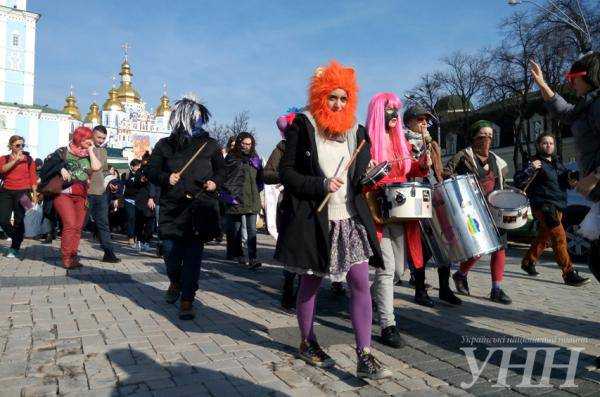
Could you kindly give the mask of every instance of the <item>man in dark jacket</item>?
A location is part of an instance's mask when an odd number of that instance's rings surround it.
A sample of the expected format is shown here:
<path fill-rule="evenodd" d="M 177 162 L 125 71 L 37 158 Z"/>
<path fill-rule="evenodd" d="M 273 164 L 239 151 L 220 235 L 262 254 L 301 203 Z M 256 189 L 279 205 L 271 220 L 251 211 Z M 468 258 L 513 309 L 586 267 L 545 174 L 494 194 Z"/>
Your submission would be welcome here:
<path fill-rule="evenodd" d="M 192 320 L 195 316 L 193 304 L 198 286 L 204 243 L 213 239 L 220 234 L 218 205 L 215 191 L 221 180 L 220 172 L 223 168 L 223 159 L 220 146 L 202 127 L 209 120 L 210 112 L 195 99 L 185 97 L 175 103 L 170 118 L 169 125 L 172 131 L 169 137 L 161 139 L 155 146 L 150 158 L 146 171 L 149 181 L 161 188 L 160 202 L 159 235 L 162 240 L 164 258 L 170 283 L 164 299 L 169 303 L 175 303 L 181 295 L 179 318 L 183 320 Z"/>
<path fill-rule="evenodd" d="M 567 202 L 567 189 L 576 186 L 574 175 L 555 157 L 555 137 L 549 133 L 543 133 L 537 139 L 537 153 L 526 167 L 515 175 L 514 179 L 517 187 L 526 190 L 534 216 L 539 221 L 539 229 L 538 234 L 522 261 L 521 267 L 527 274 L 534 276 L 538 275 L 535 265 L 545 248 L 547 241 L 550 240 L 556 261 L 561 268 L 565 285 L 580 286 L 588 282 L 590 278 L 583 278 L 574 270 L 567 248 L 566 234 L 561 222 L 563 212 Z"/>

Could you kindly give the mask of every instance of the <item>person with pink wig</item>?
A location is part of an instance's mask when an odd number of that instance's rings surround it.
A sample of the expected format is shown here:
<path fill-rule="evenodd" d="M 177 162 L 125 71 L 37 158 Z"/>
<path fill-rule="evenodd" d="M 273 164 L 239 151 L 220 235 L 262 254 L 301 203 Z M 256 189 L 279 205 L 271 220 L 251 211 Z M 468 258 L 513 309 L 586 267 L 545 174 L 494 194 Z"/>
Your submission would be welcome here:
<path fill-rule="evenodd" d="M 382 342 L 387 345 L 398 348 L 403 346 L 404 342 L 397 330 L 394 314 L 394 276 L 398 267 L 403 270 L 405 261 L 405 248 L 415 267 L 416 284 L 415 299 L 418 303 L 430 305 L 431 300 L 425 288 L 425 274 L 420 233 L 418 222 L 412 221 L 397 223 L 383 224 L 378 210 L 370 205 L 377 228 L 377 232 L 383 257 L 384 267 L 376 269 L 376 277 L 372 287 L 379 314 Z M 400 117 L 398 113 L 402 106 L 400 99 L 394 93 L 379 93 L 372 98 L 368 106 L 367 121 L 368 132 L 371 142 L 371 156 L 376 164 L 386 161 L 391 163 L 390 173 L 366 192 L 368 198 L 376 196 L 384 184 L 406 182 L 407 178 L 424 176 L 428 174 L 431 160 L 426 154 L 417 160 L 413 160 L 410 149 L 403 132 Z"/>

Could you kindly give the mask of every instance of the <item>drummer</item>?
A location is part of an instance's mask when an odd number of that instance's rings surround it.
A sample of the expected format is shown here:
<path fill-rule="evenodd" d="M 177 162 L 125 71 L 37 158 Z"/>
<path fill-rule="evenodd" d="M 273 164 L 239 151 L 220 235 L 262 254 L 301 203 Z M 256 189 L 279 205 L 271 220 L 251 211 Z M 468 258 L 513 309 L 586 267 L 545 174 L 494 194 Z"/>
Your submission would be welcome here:
<path fill-rule="evenodd" d="M 471 145 L 455 154 L 448 162 L 444 170 L 444 178 L 456 175 L 472 174 L 477 178 L 485 196 L 496 190 L 504 189 L 504 180 L 508 171 L 507 163 L 497 155 L 490 150 L 493 134 L 492 123 L 486 120 L 479 120 L 472 124 L 468 131 L 471 139 Z M 513 300 L 501 289 L 501 283 L 504 275 L 505 259 L 505 250 L 504 246 L 491 254 L 491 267 L 492 287 L 490 295 L 490 299 L 494 302 L 505 304 L 511 304 Z M 480 257 L 474 257 L 460 264 L 460 269 L 452 275 L 458 292 L 466 295 L 470 295 L 467 277 L 469 271 L 477 262 Z M 504 232 L 502 240 L 506 243 L 506 236 Z"/>
<path fill-rule="evenodd" d="M 420 232 L 417 225 L 406 223 L 392 223 L 384 224 L 375 197 L 382 186 L 396 182 L 406 182 L 408 177 L 419 176 L 423 177 L 427 175 L 430 164 L 426 153 L 418 161 L 412 159 L 409 146 L 403 133 L 399 113 L 403 103 L 394 93 L 378 93 L 369 102 L 366 124 L 371 142 L 371 156 L 376 165 L 386 161 L 392 163 L 389 174 L 377 182 L 374 187 L 368 188 L 366 193 L 367 201 L 375 222 L 385 268 L 378 268 L 372 288 L 380 322 L 382 342 L 389 346 L 397 348 L 404 346 L 404 342 L 397 330 L 394 314 L 394 277 L 397 267 L 404 268 L 405 243 L 405 233 L 408 246 L 407 250 L 412 259 L 416 269 L 416 285 L 415 300 L 431 301 L 424 286 L 424 272 Z"/>
<path fill-rule="evenodd" d="M 432 186 L 443 181 L 443 168 L 441 156 L 441 150 L 439 144 L 433 140 L 428 131 L 428 126 L 433 116 L 422 106 L 417 104 L 408 108 L 404 114 L 404 121 L 406 126 L 405 135 L 407 141 L 410 145 L 413 160 L 417 160 L 426 152 L 431 158 L 432 167 L 430 169 L 428 175 L 424 178 L 417 177 L 412 179 Z M 438 263 L 439 289 L 439 298 L 444 301 L 453 305 L 459 305 L 463 302 L 456 296 L 449 286 L 450 272 L 450 263 Z M 423 244 L 424 263 L 426 264 L 432 255 L 426 244 Z M 411 262 L 411 272 L 414 268 L 414 263 Z M 410 221 L 416 223 L 420 221 Z"/>
<path fill-rule="evenodd" d="M 535 265 L 545 248 L 547 243 L 550 239 L 556 261 L 562 270 L 563 279 L 566 285 L 575 286 L 581 286 L 589 282 L 589 278 L 581 277 L 573 267 L 571 259 L 567 249 L 567 243 L 565 231 L 561 222 L 563 213 L 567 203 L 567 189 L 575 187 L 577 183 L 577 172 L 573 172 L 566 168 L 560 160 L 555 156 L 555 136 L 550 133 L 543 133 L 537 139 L 537 152 L 523 170 L 515 174 L 514 180 L 517 187 L 526 190 L 534 216 L 539 224 L 538 235 L 531 245 L 522 261 L 521 268 L 530 276 L 538 276 Z"/>

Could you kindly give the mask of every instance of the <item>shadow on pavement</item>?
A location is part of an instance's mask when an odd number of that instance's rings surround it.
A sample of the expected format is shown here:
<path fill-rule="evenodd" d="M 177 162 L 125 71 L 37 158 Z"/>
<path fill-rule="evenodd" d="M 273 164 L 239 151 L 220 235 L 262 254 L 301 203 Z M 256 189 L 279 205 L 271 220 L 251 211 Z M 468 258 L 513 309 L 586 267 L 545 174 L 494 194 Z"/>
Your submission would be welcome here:
<path fill-rule="evenodd" d="M 193 365 L 182 363 L 160 363 L 155 361 L 147 354 L 142 351 L 126 349 L 111 349 L 107 354 L 119 378 L 119 385 L 114 388 L 110 396 L 117 397 L 123 394 L 119 391 L 124 388 L 129 389 L 128 393 L 134 392 L 143 393 L 152 389 L 154 396 L 176 397 L 183 396 L 234 396 L 240 394 L 246 396 L 271 396 L 277 394 L 276 390 L 258 384 L 241 367 L 229 366 L 222 362 L 206 362 Z M 247 377 L 244 379 L 237 376 L 241 374 Z"/>

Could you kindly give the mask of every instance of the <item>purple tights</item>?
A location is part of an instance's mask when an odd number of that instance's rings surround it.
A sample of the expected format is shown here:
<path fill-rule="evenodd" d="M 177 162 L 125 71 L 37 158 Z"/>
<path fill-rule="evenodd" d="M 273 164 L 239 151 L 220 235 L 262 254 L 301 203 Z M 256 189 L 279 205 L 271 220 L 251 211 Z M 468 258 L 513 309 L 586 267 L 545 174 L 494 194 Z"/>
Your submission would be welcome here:
<path fill-rule="evenodd" d="M 350 311 L 351 320 L 355 333 L 356 345 L 358 351 L 362 351 L 363 348 L 370 347 L 372 324 L 372 308 L 369 284 L 368 262 L 362 262 L 351 267 L 346 277 L 351 292 Z M 316 309 L 316 296 L 322 281 L 322 277 L 310 275 L 301 275 L 297 298 L 297 304 L 296 311 L 302 340 L 316 341 L 313 327 Z"/>

